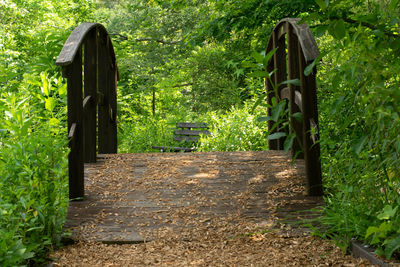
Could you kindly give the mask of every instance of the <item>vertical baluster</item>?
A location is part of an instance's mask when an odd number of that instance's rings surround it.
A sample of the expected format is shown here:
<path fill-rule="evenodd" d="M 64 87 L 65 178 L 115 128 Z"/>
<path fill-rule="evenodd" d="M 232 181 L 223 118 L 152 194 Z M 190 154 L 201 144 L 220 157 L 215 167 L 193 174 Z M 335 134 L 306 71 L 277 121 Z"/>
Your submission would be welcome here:
<path fill-rule="evenodd" d="M 276 97 L 274 90 L 273 84 L 272 83 L 274 80 L 274 74 L 273 76 L 272 74 L 271 79 L 266 78 L 265 80 L 265 84 L 267 95 L 267 102 L 269 106 L 272 106 L 272 98 Z M 275 140 L 269 140 L 268 143 L 269 150 L 278 150 L 278 140 L 274 139 Z M 276 130 L 277 129 L 272 130 L 273 126 L 275 122 L 271 120 L 268 121 L 268 126 L 269 134 L 273 134 Z M 267 65 L 267 72 L 270 73 L 274 70 L 274 61 L 270 60 Z M 270 43 L 270 44 L 267 49 L 266 52 L 267 53 L 273 49 L 273 44 Z M 272 114 L 271 112 L 271 108 L 267 108 L 267 114 L 270 118 Z"/>
<path fill-rule="evenodd" d="M 116 90 L 117 70 L 115 62 L 113 62 L 111 50 L 111 41 L 105 33 L 101 33 L 100 37 L 99 58 L 99 64 L 98 71 L 99 75 L 98 79 L 99 91 L 103 96 L 103 101 L 100 103 L 98 113 L 99 149 L 99 153 L 117 153 L 117 138 L 116 115 L 117 108 L 116 99 Z"/>
<path fill-rule="evenodd" d="M 292 156 L 295 156 L 297 153 L 297 158 L 304 158 L 302 151 L 303 134 L 302 123 L 297 121 L 296 119 L 292 117 L 292 114 L 300 112 L 300 108 L 296 105 L 295 100 L 295 92 L 299 91 L 299 87 L 293 84 L 289 84 L 290 96 L 289 102 L 290 108 L 290 112 L 291 130 L 295 132 L 296 138 L 293 143 L 292 150 Z M 299 69 L 299 57 L 298 53 L 299 49 L 299 44 L 298 40 L 296 36 L 293 32 L 293 28 L 288 21 L 286 24 L 287 39 L 288 53 L 288 75 L 290 80 L 300 78 Z"/>
<path fill-rule="evenodd" d="M 84 94 L 85 98 L 90 97 L 89 101 L 85 106 L 83 123 L 84 131 L 84 148 L 85 162 L 96 162 L 97 136 L 97 89 L 97 29 L 93 28 L 88 34 L 85 40 L 84 45 Z"/>
<path fill-rule="evenodd" d="M 273 32 L 273 47 L 278 49 L 275 53 L 273 58 L 274 62 L 274 67 L 276 71 L 274 75 L 274 81 L 277 91 L 277 95 L 280 102 L 280 97 L 282 89 L 286 86 L 282 85 L 278 85 L 283 81 L 287 80 L 286 61 L 286 54 L 285 35 L 280 31 L 283 31 L 283 27 L 280 27 Z M 282 138 L 278 139 L 278 150 L 284 150 L 284 142 L 286 138 L 282 137 Z M 289 128 L 283 128 L 285 129 L 280 129 L 280 131 L 289 132 Z M 281 128 L 282 126 L 281 124 L 277 127 Z"/>
<path fill-rule="evenodd" d="M 302 105 L 303 119 L 303 141 L 305 165 L 308 182 L 307 186 L 308 194 L 312 196 L 318 196 L 323 194 L 322 185 L 322 179 L 320 157 L 320 147 L 318 141 L 319 141 L 318 134 L 315 140 L 316 143 L 313 142 L 311 131 L 310 120 L 313 119 L 318 126 L 318 119 L 315 76 L 316 67 L 310 75 L 306 76 L 304 74 L 304 70 L 307 66 L 307 62 L 305 62 L 304 56 L 300 45 L 298 46 L 299 56 L 299 68 L 301 84 Z"/>
<path fill-rule="evenodd" d="M 69 198 L 72 199 L 79 198 L 84 196 L 84 175 L 83 140 L 82 117 L 82 53 L 80 47 L 76 54 L 72 63 L 64 68 L 64 76 L 67 77 L 67 91 L 68 127 L 70 135 L 70 143 L 69 141 L 70 152 L 68 156 L 69 164 Z"/>
<path fill-rule="evenodd" d="M 107 71 L 109 86 L 108 85 L 109 109 L 109 116 L 108 123 L 109 121 L 108 130 L 108 141 L 107 139 L 109 153 L 117 153 L 117 120 L 116 122 L 117 114 L 117 85 L 118 75 L 116 61 L 113 56 L 111 39 L 109 37 L 107 40 L 107 49 L 110 61 L 108 70 Z"/>
<path fill-rule="evenodd" d="M 108 98 L 109 75 L 107 75 L 109 66 L 108 52 L 106 47 L 107 39 L 107 35 L 103 32 L 99 32 L 98 41 L 98 88 L 100 96 L 100 102 L 98 106 L 98 149 L 99 153 L 109 153 L 107 142 L 109 119 L 109 96 Z"/>

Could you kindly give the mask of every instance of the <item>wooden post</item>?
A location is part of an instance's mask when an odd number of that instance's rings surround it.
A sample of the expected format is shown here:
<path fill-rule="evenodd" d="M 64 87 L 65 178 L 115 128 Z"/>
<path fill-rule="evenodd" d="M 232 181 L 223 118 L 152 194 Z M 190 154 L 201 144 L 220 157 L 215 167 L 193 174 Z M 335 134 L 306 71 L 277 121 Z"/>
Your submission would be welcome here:
<path fill-rule="evenodd" d="M 271 77 L 271 80 L 267 78 L 265 80 L 265 85 L 267 93 L 267 104 L 272 107 L 272 98 L 276 98 L 273 85 L 271 81 L 275 78 Z M 276 139 L 272 140 L 268 140 L 268 146 L 269 150 L 278 150 L 278 141 L 279 140 Z M 268 126 L 269 134 L 276 132 L 275 128 L 272 132 L 271 129 L 272 129 L 275 122 L 271 120 L 268 121 Z M 267 66 L 267 72 L 270 73 L 274 70 L 274 66 L 273 61 L 270 61 Z M 270 116 L 272 115 L 271 110 L 271 108 L 267 108 L 267 115 Z"/>
<path fill-rule="evenodd" d="M 306 76 L 303 74 L 308 62 L 306 62 L 301 48 L 302 47 L 298 46 L 299 62 L 299 67 L 301 86 L 303 120 L 303 139 L 304 155 L 306 172 L 308 180 L 307 187 L 308 194 L 312 196 L 319 196 L 323 194 L 322 185 L 322 178 L 320 158 L 320 153 L 319 138 L 317 137 L 315 141 L 313 141 L 311 131 L 310 120 L 314 120 L 317 126 L 318 124 L 318 117 L 316 97 L 316 82 L 315 84 L 316 67 L 310 75 Z"/>
<path fill-rule="evenodd" d="M 84 174 L 83 151 L 83 140 L 82 117 L 82 53 L 80 47 L 76 54 L 72 63 L 64 68 L 64 72 L 67 79 L 67 94 L 68 124 L 70 143 L 69 141 L 70 152 L 68 156 L 69 164 L 69 199 L 82 198 L 84 195 Z"/>
<path fill-rule="evenodd" d="M 108 153 L 117 153 L 117 88 L 118 74 L 116 62 L 115 60 L 110 66 L 109 73 L 108 71 L 110 85 L 109 83 L 109 126 L 108 147 Z M 108 48 L 109 53 L 111 56 L 111 41 L 112 40 L 108 39 L 109 43 Z"/>
<path fill-rule="evenodd" d="M 110 78 L 108 74 L 109 64 L 108 53 L 106 46 L 107 41 L 107 37 L 104 33 L 100 33 L 98 37 L 99 38 L 98 43 L 99 43 L 98 50 L 98 89 L 100 94 L 102 98 L 98 106 L 98 147 L 99 153 L 105 154 L 109 152 L 107 145 L 108 134 L 109 114 L 109 94 L 108 96 L 109 78 Z"/>
<path fill-rule="evenodd" d="M 297 158 L 303 159 L 304 155 L 302 151 L 303 129 L 302 123 L 297 121 L 292 115 L 301 111 L 295 102 L 295 92 L 300 91 L 298 86 L 291 84 L 289 84 L 290 95 L 289 99 L 290 111 L 291 131 L 294 131 L 296 135 L 296 138 L 293 143 L 292 150 L 292 156 L 295 156 L 297 153 Z M 289 22 L 286 22 L 287 41 L 288 55 L 288 76 L 289 80 L 298 79 L 300 78 L 299 61 L 299 57 L 298 53 L 299 49 L 299 43 L 297 38 L 293 32 L 293 29 Z"/>
<path fill-rule="evenodd" d="M 114 51 L 106 30 L 100 23 L 83 23 L 71 33 L 57 59 L 56 64 L 63 67 L 63 76 L 67 78 L 68 97 L 68 131 L 70 152 L 69 157 L 69 193 L 70 199 L 80 198 L 84 196 L 84 162 L 95 162 L 97 153 L 96 126 L 98 122 L 98 153 L 117 153 L 117 137 L 116 116 L 117 112 L 116 91 L 116 85 L 118 77 L 118 73 Z M 84 47 L 84 77 L 82 77 L 82 47 Z M 97 107 L 98 105 L 98 119 L 96 119 Z M 85 88 L 83 93 L 83 79 Z"/>
<path fill-rule="evenodd" d="M 281 100 L 281 91 L 286 86 L 282 85 L 277 85 L 286 80 L 287 80 L 286 61 L 286 54 L 285 35 L 281 33 L 283 26 L 273 32 L 273 47 L 278 49 L 273 56 L 274 64 L 274 68 L 277 70 L 274 75 L 274 80 L 275 86 L 277 86 L 277 90 L 278 102 L 282 101 Z M 284 150 L 284 143 L 287 137 L 283 137 L 278 140 L 278 150 Z M 287 128 L 285 129 L 279 129 L 289 134 L 289 129 Z M 281 128 L 282 126 L 281 124 L 277 127 Z"/>
<path fill-rule="evenodd" d="M 83 126 L 84 132 L 84 152 L 85 162 L 96 162 L 97 138 L 97 68 L 97 28 L 93 28 L 88 34 L 84 42 L 84 94 L 85 100 L 83 104 L 84 108 Z"/>
<path fill-rule="evenodd" d="M 265 79 L 265 85 L 267 89 L 267 100 L 269 105 L 272 105 L 272 97 L 289 99 L 290 118 L 290 131 L 295 132 L 297 137 L 294 142 L 292 148 L 292 156 L 297 155 L 298 158 L 304 158 L 308 182 L 307 189 L 309 195 L 318 196 L 323 194 L 320 155 L 320 149 L 318 131 L 318 115 L 317 106 L 316 83 L 315 79 L 316 67 L 308 77 L 303 74 L 307 64 L 309 64 L 320 55 L 316 42 L 309 28 L 306 24 L 297 24 L 301 19 L 291 18 L 287 18 L 280 21 L 275 27 L 270 37 L 266 51 L 267 54 L 273 49 L 278 48 L 274 55 L 273 59 L 267 64 L 267 71 L 270 72 L 276 69 L 278 71 L 271 77 L 272 81 Z M 279 150 L 284 149 L 284 138 L 277 140 L 269 140 L 269 150 Z M 274 86 L 288 79 L 300 79 L 300 87 L 289 83 L 288 89 L 280 85 L 278 89 Z M 297 121 L 292 115 L 300 111 L 304 117 L 302 123 Z M 277 132 L 277 129 L 271 130 L 275 122 L 270 120 L 268 123 L 269 133 Z M 286 61 L 285 38 L 285 33 L 287 37 L 287 46 L 288 54 Z M 271 116 L 271 109 L 268 107 L 268 115 Z M 287 133 L 288 129 L 279 129 Z"/>
<path fill-rule="evenodd" d="M 103 32 L 99 37 L 100 38 L 99 43 L 100 43 L 98 61 L 98 82 L 99 92 L 103 95 L 103 99 L 98 108 L 98 131 L 99 153 L 107 154 L 112 153 L 117 153 L 117 138 L 116 115 L 117 111 L 116 94 L 117 70 L 115 62 L 112 62 L 111 53 L 111 44 L 108 36 Z"/>

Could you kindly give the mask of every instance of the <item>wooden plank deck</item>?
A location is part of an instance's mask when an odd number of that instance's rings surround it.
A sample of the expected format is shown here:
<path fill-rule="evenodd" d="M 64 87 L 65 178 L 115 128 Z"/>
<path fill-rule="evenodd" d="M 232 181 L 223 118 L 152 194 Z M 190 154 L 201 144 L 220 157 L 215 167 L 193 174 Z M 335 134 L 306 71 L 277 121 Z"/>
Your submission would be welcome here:
<path fill-rule="evenodd" d="M 244 220 L 264 225 L 271 225 L 279 220 L 285 219 L 294 220 L 303 216 L 301 212 L 309 216 L 309 209 L 322 205 L 321 198 L 309 197 L 305 195 L 305 177 L 304 164 L 300 160 L 291 165 L 289 157 L 279 151 L 262 151 L 258 152 L 228 152 L 182 153 L 120 154 L 103 155 L 96 164 L 86 164 L 85 169 L 85 200 L 70 202 L 65 228 L 71 230 L 73 240 L 97 241 L 105 243 L 139 243 L 156 238 L 155 233 L 166 229 L 177 232 L 205 225 L 212 226 L 217 220 L 232 224 Z"/>

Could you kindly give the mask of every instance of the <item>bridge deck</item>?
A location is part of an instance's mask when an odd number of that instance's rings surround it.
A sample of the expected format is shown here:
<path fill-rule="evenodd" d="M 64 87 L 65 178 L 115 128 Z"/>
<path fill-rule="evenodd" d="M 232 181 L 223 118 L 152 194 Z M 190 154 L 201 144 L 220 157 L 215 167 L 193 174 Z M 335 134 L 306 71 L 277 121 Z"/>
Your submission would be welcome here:
<path fill-rule="evenodd" d="M 115 154 L 103 155 L 96 164 L 85 165 L 85 200 L 70 202 L 65 228 L 72 230 L 72 238 L 76 240 L 90 240 L 108 243 L 138 243 L 157 238 L 166 230 L 184 234 L 188 229 L 192 232 L 198 227 L 215 227 L 222 224 L 238 225 L 242 220 L 262 226 L 270 226 L 282 219 L 295 220 L 305 214 L 309 214 L 309 209 L 323 204 L 320 198 L 314 198 L 305 196 L 305 177 L 303 161 L 298 160 L 291 166 L 289 157 L 278 151 L 262 151 L 258 152 L 218 152 L 194 153 Z"/>

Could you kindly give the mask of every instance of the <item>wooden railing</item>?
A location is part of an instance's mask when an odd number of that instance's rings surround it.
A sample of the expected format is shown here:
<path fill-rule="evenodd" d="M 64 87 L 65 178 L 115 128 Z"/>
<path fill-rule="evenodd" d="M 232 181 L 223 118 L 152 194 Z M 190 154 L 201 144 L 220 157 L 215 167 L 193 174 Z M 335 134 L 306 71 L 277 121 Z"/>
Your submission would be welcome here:
<path fill-rule="evenodd" d="M 270 80 L 265 79 L 268 100 L 268 104 L 271 105 L 273 96 L 279 100 L 285 99 L 289 99 L 290 121 L 290 128 L 278 127 L 273 130 L 278 132 L 278 128 L 282 128 L 287 134 L 294 131 L 297 137 L 292 146 L 292 156 L 297 155 L 298 158 L 304 158 L 307 178 L 307 190 L 309 195 L 318 196 L 323 194 L 320 155 L 320 150 L 318 128 L 318 117 L 316 87 L 316 69 L 314 66 L 310 75 L 305 75 L 304 71 L 308 65 L 314 61 L 319 55 L 319 51 L 314 38 L 309 28 L 306 24 L 298 24 L 299 19 L 295 19 L 288 18 L 280 21 L 276 26 L 271 34 L 266 52 L 266 54 L 272 50 L 277 49 L 268 64 L 267 70 L 269 73 L 275 70 Z M 269 149 L 274 150 L 284 150 L 285 137 L 278 139 L 269 141 Z M 288 80 L 293 80 L 300 79 L 300 87 L 290 83 L 288 88 L 282 82 Z M 302 123 L 297 121 L 292 115 L 298 112 L 302 113 Z M 269 120 L 268 128 L 272 130 L 274 122 Z M 268 115 L 271 116 L 271 109 L 268 109 Z"/>
<path fill-rule="evenodd" d="M 84 23 L 75 28 L 67 40 L 56 62 L 57 65 L 62 66 L 63 75 L 67 80 L 68 132 L 70 152 L 69 157 L 69 199 L 83 198 L 84 194 L 84 163 L 96 162 L 97 153 L 105 154 L 110 153 L 117 153 L 117 136 L 116 115 L 117 111 L 116 92 L 116 86 L 118 78 L 118 71 L 113 46 L 106 30 L 101 24 L 93 23 Z"/>

